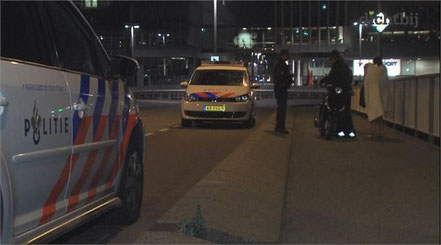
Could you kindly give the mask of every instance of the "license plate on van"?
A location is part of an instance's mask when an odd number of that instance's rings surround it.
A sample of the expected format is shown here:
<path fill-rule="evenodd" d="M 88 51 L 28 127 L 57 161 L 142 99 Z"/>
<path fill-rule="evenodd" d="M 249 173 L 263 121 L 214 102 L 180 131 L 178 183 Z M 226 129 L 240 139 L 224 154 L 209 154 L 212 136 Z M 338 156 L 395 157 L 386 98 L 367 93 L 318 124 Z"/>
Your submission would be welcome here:
<path fill-rule="evenodd" d="M 225 105 L 221 105 L 219 106 L 205 106 L 203 107 L 203 111 L 216 111 L 225 112 Z"/>

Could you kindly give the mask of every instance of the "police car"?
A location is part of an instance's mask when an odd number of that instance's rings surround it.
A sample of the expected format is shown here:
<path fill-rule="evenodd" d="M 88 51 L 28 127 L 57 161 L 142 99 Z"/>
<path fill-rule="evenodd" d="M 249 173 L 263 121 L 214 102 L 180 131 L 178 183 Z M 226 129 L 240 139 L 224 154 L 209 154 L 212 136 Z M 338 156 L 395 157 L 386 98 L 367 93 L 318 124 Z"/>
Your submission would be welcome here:
<path fill-rule="evenodd" d="M 99 214 L 116 207 L 122 223 L 134 223 L 139 216 L 142 197 L 144 153 L 144 138 L 142 122 L 132 94 L 123 81 L 135 73 L 138 65 L 135 60 L 124 57 L 109 58 L 96 35 L 80 12 L 72 2 L 45 1 L 37 2 L 1 1 L 0 144 L 0 243 L 22 243 L 45 242 Z"/>
<path fill-rule="evenodd" d="M 206 63 L 196 68 L 190 80 L 181 83 L 181 86 L 186 88 L 181 104 L 182 127 L 190 127 L 194 121 L 222 121 L 241 122 L 250 127 L 254 126 L 255 120 L 255 100 L 252 89 L 260 87 L 258 83 L 250 83 L 246 67 L 241 64 L 225 62 L 217 62 L 213 63 Z"/>

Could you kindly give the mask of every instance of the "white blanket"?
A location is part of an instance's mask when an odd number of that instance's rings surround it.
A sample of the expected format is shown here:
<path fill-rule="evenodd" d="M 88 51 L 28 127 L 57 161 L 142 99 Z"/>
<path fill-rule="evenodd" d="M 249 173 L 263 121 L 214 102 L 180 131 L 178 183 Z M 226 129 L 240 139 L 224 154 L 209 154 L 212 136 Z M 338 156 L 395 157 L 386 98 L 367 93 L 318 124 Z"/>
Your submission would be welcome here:
<path fill-rule="evenodd" d="M 390 105 L 391 105 L 390 87 L 390 83 L 388 79 L 387 70 L 384 65 L 379 66 L 372 64 L 367 64 L 365 69 L 364 84 L 364 91 L 366 106 L 366 112 L 368 116 L 368 120 L 372 121 L 380 117 L 384 117 L 387 112 L 391 111 Z"/>

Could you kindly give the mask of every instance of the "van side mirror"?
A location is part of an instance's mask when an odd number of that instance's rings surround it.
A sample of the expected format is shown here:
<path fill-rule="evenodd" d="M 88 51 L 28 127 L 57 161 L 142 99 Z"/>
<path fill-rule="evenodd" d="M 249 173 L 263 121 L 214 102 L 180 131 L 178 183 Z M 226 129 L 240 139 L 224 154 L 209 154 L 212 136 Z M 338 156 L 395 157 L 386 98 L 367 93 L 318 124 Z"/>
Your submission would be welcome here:
<path fill-rule="evenodd" d="M 180 83 L 180 86 L 184 88 L 188 87 L 188 81 L 184 81 Z"/>
<path fill-rule="evenodd" d="M 112 76 L 115 77 L 121 77 L 125 80 L 127 81 L 129 80 L 136 79 L 136 75 L 139 68 L 139 64 L 138 63 L 135 59 L 125 56 L 117 55 L 118 56 L 113 56 L 111 59 L 111 64 Z"/>

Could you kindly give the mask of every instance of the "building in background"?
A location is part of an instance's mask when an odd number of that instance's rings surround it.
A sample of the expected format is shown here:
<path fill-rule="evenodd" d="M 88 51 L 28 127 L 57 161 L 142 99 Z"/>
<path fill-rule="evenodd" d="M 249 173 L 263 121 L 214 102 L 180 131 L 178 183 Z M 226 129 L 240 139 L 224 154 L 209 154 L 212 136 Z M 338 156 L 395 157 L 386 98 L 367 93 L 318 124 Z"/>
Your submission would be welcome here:
<path fill-rule="evenodd" d="M 94 28 L 110 55 L 126 55 L 135 57 L 141 65 L 136 86 L 176 86 L 180 81 L 188 79 L 194 69 L 201 61 L 219 57 L 220 60 L 233 60 L 245 62 L 248 66 L 252 80 L 259 82 L 270 82 L 269 75 L 275 53 L 284 47 L 293 53 L 289 62 L 292 72 L 296 74 L 296 86 L 311 85 L 314 78 L 319 79 L 329 72 L 328 54 L 333 48 L 343 52 L 348 63 L 354 71 L 355 81 L 361 77 L 360 67 L 379 53 L 386 59 L 390 75 L 407 76 L 435 73 L 439 73 L 439 55 L 440 29 L 439 16 L 440 2 L 432 2 L 346 1 L 254 1 L 256 2 L 219 0 L 217 4 L 217 52 L 214 53 L 213 31 L 214 1 L 129 1 L 125 2 L 92 0 L 84 0 L 76 2 Z M 377 26 L 372 25 L 372 17 L 376 17 L 381 13 L 389 19 L 389 24 L 379 33 Z M 139 26 L 135 29 L 129 26 Z"/>

